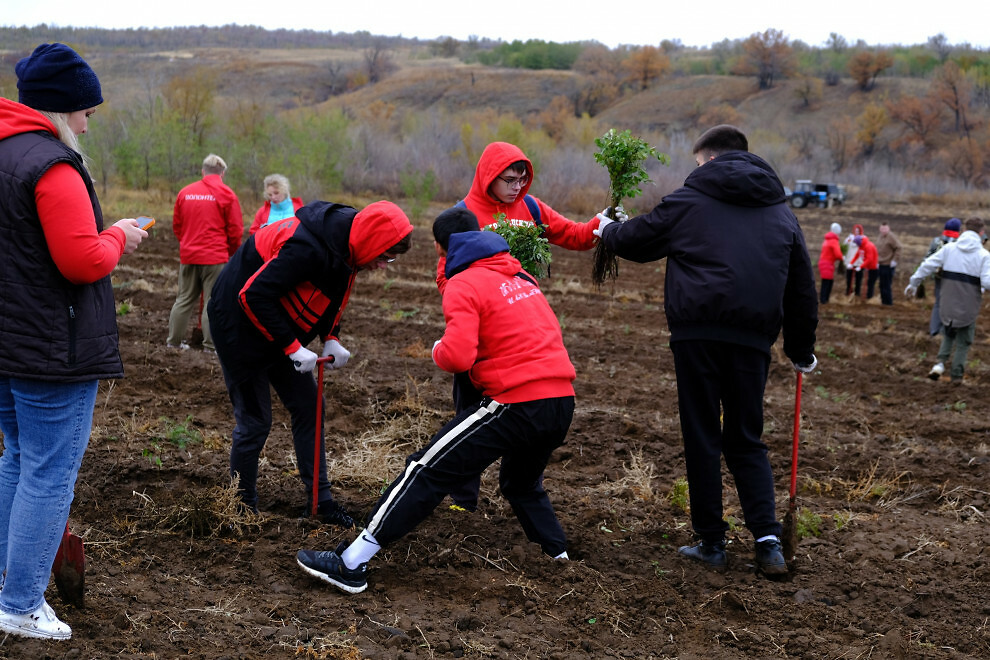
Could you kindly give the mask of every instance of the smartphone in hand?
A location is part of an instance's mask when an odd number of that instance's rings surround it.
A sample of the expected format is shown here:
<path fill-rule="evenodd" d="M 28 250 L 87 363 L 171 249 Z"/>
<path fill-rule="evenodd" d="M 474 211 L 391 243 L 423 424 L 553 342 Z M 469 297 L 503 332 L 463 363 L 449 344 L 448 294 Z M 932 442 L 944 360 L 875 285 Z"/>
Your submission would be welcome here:
<path fill-rule="evenodd" d="M 152 227 L 156 222 L 154 218 L 147 216 L 140 216 L 136 218 L 139 224 L 140 228 L 146 231 Z"/>

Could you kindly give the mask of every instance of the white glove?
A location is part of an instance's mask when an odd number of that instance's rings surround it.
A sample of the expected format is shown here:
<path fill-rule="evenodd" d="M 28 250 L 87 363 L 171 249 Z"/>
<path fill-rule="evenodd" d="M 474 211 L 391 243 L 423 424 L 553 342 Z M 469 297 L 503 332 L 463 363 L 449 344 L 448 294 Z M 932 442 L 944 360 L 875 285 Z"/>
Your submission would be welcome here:
<path fill-rule="evenodd" d="M 347 363 L 351 355 L 349 351 L 341 345 L 337 339 L 331 339 L 324 344 L 322 358 L 333 356 L 334 359 L 326 364 L 332 369 L 338 369 L 344 367 Z"/>
<path fill-rule="evenodd" d="M 628 216 L 625 212 L 623 206 L 620 205 L 614 208 L 614 219 L 619 222 L 624 222 L 628 220 Z M 607 212 L 607 208 L 603 213 Z"/>
<path fill-rule="evenodd" d="M 602 213 L 600 213 L 596 216 L 599 220 L 599 224 L 597 228 L 593 230 L 593 234 L 601 238 L 603 230 L 610 224 L 616 221 L 608 217 Z"/>
<path fill-rule="evenodd" d="M 895 268 L 897 264 L 898 263 L 894 260 L 893 259 L 890 263 L 890 267 L 893 268 Z"/>
<path fill-rule="evenodd" d="M 312 372 L 316 365 L 318 356 L 306 347 L 302 347 L 288 356 L 292 360 L 295 370 L 301 373 L 307 373 Z"/>
<path fill-rule="evenodd" d="M 909 283 L 906 287 L 904 291 L 905 295 L 909 297 L 913 297 L 917 291 L 917 287 Z"/>
<path fill-rule="evenodd" d="M 818 362 L 816 357 L 812 353 L 812 360 L 810 364 L 799 364 L 793 361 L 792 363 L 795 369 L 796 370 L 803 373 L 812 373 L 817 366 Z"/>

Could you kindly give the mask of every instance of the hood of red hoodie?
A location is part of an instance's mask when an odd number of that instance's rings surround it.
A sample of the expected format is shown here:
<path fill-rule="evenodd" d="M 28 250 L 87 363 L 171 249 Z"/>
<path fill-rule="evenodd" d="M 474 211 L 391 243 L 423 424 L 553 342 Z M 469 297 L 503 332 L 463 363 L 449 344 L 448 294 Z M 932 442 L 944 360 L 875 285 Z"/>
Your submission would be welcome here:
<path fill-rule="evenodd" d="M 413 227 L 405 213 L 394 203 L 384 200 L 370 204 L 356 214 L 353 220 L 349 236 L 349 246 L 353 266 L 359 268 L 369 264 L 412 232 Z"/>
<path fill-rule="evenodd" d="M 486 147 L 479 159 L 467 202 L 469 207 L 498 204 L 487 192 L 494 180 L 510 165 L 518 161 L 525 161 L 528 180 L 519 192 L 517 201 L 527 194 L 533 180 L 533 168 L 531 162 L 519 147 L 510 143 L 502 142 L 493 142 Z"/>
<path fill-rule="evenodd" d="M 49 119 L 37 111 L 25 105 L 0 97 L 0 140 L 19 134 L 35 131 L 45 131 L 57 136 L 57 131 Z"/>

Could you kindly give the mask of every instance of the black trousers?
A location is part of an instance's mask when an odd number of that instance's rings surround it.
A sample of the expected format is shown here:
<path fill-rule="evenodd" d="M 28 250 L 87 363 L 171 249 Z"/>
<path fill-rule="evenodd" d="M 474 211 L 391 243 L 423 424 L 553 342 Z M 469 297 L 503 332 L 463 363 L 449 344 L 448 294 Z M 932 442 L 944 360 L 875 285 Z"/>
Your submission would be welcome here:
<path fill-rule="evenodd" d="M 872 269 L 867 272 L 867 289 L 866 298 L 871 299 L 873 298 L 878 280 L 880 276 L 880 271 L 877 269 Z"/>
<path fill-rule="evenodd" d="M 855 296 L 859 297 L 861 293 L 863 277 L 863 271 L 849 268 L 846 272 L 846 281 L 847 285 L 846 292 L 846 296 L 855 293 Z M 855 280 L 855 287 L 853 284 Z"/>
<path fill-rule="evenodd" d="M 317 388 L 314 375 L 296 372 L 288 357 L 258 371 L 249 379 L 238 382 L 230 382 L 224 369 L 224 375 L 235 418 L 230 455 L 230 475 L 238 480 L 238 493 L 244 503 L 253 509 L 257 509 L 258 498 L 257 483 L 259 459 L 268 437 L 272 423 L 272 404 L 270 387 L 274 390 L 291 415 L 291 427 L 298 470 L 305 489 L 305 496 L 300 498 L 300 505 L 311 497 L 314 471 L 314 456 L 316 425 L 316 402 Z M 318 500 L 322 502 L 332 499 L 326 468 L 325 451 L 324 446 L 319 458 L 318 475 Z M 221 343 L 217 343 L 218 353 L 222 367 L 225 359 L 236 359 L 236 356 L 227 356 Z"/>
<path fill-rule="evenodd" d="M 698 340 L 672 342 L 679 408 L 689 489 L 692 524 L 695 532 L 703 541 L 720 542 L 729 526 L 723 519 L 721 461 L 722 455 L 734 480 L 746 525 L 756 538 L 781 534 L 781 526 L 776 517 L 774 482 L 767 449 L 761 438 L 763 427 L 763 398 L 771 356 L 761 351 L 730 343 Z"/>
<path fill-rule="evenodd" d="M 882 305 L 893 305 L 893 290 L 894 268 L 888 265 L 879 265 L 879 285 L 881 301 Z"/>
<path fill-rule="evenodd" d="M 455 406 L 455 413 L 460 413 L 477 404 L 482 398 L 482 393 L 474 387 L 467 372 L 462 372 L 454 375 L 452 386 L 452 396 Z M 472 512 L 476 510 L 480 496 L 481 474 L 477 474 L 464 483 L 453 488 L 449 494 L 454 503 Z"/>
<path fill-rule="evenodd" d="M 830 298 L 830 294 L 833 287 L 834 280 L 822 278 L 821 282 L 819 303 L 824 304 L 828 303 Z"/>
<path fill-rule="evenodd" d="M 540 545 L 546 554 L 555 557 L 566 550 L 566 537 L 542 484 L 543 473 L 553 451 L 563 444 L 573 416 L 575 397 L 562 397 L 503 405 L 486 397 L 458 415 L 434 436 L 428 446 L 410 456 L 402 474 L 392 482 L 368 517 L 367 529 L 383 547 L 395 541 L 413 529 L 433 511 L 453 488 L 478 475 L 500 457 L 500 490 L 509 502 L 527 537 Z"/>

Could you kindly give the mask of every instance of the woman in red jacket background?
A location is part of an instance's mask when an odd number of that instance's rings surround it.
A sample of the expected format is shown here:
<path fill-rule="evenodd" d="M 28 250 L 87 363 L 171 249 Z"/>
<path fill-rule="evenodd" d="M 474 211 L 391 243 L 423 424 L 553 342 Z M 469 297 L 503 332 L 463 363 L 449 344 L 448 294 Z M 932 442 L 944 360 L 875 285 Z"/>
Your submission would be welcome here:
<path fill-rule="evenodd" d="M 266 176 L 263 182 L 265 202 L 259 208 L 249 229 L 249 235 L 253 235 L 261 227 L 279 220 L 294 216 L 296 211 L 304 205 L 302 199 L 298 197 L 291 197 L 289 180 L 282 174 L 275 173 Z"/>
<path fill-rule="evenodd" d="M 818 267 L 821 279 L 820 294 L 820 304 L 828 303 L 833 284 L 836 264 L 844 259 L 840 245 L 839 236 L 842 227 L 837 223 L 831 223 L 830 231 L 825 234 L 818 263 Z"/>

